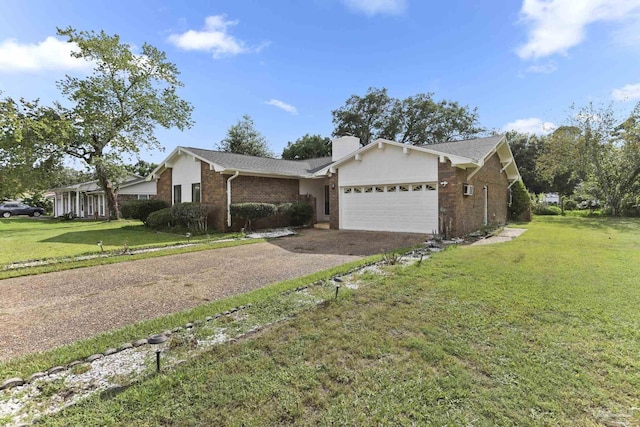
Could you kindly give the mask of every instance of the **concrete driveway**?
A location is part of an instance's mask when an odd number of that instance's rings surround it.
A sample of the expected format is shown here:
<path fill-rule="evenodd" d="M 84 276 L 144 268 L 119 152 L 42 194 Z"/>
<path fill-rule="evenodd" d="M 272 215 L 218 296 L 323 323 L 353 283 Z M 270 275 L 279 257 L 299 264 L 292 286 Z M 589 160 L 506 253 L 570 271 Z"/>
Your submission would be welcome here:
<path fill-rule="evenodd" d="M 422 234 L 365 232 L 307 229 L 298 235 L 261 243 L 149 259 L 10 279 L 0 280 L 0 360 L 6 360 L 16 356 L 49 349 L 126 325 L 198 306 L 207 302 L 243 293 L 277 282 L 313 273 L 370 255 L 417 244 L 425 240 Z"/>

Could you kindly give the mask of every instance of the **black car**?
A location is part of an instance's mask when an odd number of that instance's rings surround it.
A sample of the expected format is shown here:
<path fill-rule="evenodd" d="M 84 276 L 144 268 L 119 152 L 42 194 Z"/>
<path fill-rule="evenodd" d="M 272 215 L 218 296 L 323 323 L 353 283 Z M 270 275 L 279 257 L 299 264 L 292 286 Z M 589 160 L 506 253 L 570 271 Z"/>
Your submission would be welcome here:
<path fill-rule="evenodd" d="M 44 214 L 44 209 L 37 207 L 32 207 L 22 203 L 14 202 L 4 202 L 0 204 L 0 217 L 7 218 L 13 215 L 27 215 L 37 217 Z"/>

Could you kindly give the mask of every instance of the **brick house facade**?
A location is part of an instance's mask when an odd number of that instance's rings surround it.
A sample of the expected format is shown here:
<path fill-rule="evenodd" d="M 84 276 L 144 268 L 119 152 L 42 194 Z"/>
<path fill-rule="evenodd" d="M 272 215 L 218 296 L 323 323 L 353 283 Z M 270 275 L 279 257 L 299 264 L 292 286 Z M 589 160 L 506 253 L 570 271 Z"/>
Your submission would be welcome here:
<path fill-rule="evenodd" d="M 197 201 L 210 207 L 209 226 L 219 231 L 238 230 L 245 225 L 237 218 L 227 218 L 230 204 L 252 202 L 276 204 L 302 202 L 310 204 L 314 210 L 313 221 L 328 221 L 330 228 L 431 233 L 436 232 L 450 236 L 461 236 L 489 225 L 504 224 L 507 219 L 510 185 L 520 178 L 505 136 L 465 140 L 420 147 L 380 139 L 362 148 L 354 137 L 339 138 L 333 141 L 334 157 L 300 161 L 260 158 L 180 146 L 151 175 L 157 182 L 157 197 L 169 203 Z M 254 222 L 253 228 L 267 228 L 287 225 L 287 218 L 277 215 Z M 474 194 L 464 195 L 464 186 L 473 186 Z"/>

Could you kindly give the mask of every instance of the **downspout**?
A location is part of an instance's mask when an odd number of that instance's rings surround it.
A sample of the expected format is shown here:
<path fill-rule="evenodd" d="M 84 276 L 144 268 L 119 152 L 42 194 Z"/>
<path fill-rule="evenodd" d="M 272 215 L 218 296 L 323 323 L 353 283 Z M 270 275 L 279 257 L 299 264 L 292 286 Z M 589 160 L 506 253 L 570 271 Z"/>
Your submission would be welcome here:
<path fill-rule="evenodd" d="M 235 174 L 227 179 L 227 227 L 231 227 L 232 220 L 230 211 L 231 199 L 231 181 L 239 176 L 239 171 L 236 171 Z"/>
<path fill-rule="evenodd" d="M 483 225 L 488 225 L 488 188 L 486 185 L 483 187 L 484 205 Z"/>

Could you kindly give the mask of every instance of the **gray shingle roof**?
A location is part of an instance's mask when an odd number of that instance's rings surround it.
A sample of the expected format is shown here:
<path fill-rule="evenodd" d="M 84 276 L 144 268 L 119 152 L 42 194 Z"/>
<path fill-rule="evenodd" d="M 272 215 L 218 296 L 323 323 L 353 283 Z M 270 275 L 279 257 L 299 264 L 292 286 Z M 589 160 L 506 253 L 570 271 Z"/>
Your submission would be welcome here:
<path fill-rule="evenodd" d="M 495 147 L 504 136 L 504 134 L 490 137 L 456 141 L 426 145 L 422 147 L 453 155 L 470 158 L 476 161 L 483 160 L 493 147 Z"/>
<path fill-rule="evenodd" d="M 288 160 L 276 159 L 244 155 L 190 147 L 180 147 L 210 162 L 225 168 L 226 169 L 235 169 L 260 173 L 301 176 L 309 176 L 331 163 L 331 157 L 327 157 L 304 160 Z"/>

